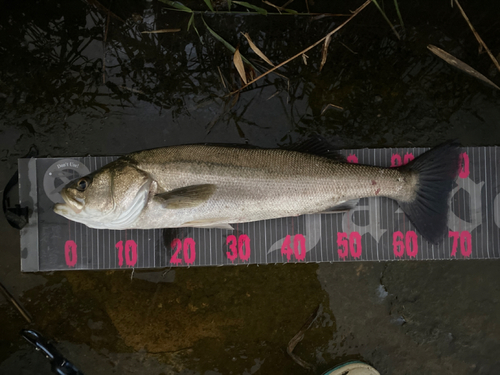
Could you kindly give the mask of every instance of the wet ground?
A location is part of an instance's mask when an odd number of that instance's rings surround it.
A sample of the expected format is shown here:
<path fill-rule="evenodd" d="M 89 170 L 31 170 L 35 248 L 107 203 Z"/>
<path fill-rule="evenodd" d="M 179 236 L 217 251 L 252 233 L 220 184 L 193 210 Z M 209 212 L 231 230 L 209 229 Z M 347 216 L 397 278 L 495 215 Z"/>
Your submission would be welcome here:
<path fill-rule="evenodd" d="M 402 39 L 398 39 L 372 3 L 332 38 L 326 63 L 320 73 L 321 47 L 308 52 L 307 66 L 300 57 L 237 95 L 228 95 L 242 85 L 228 51 L 209 31 L 204 22 L 251 61 L 259 73 L 268 68 L 251 50 L 240 32 L 247 32 L 272 62 L 281 62 L 314 43 L 340 24 L 346 17 L 194 13 L 194 27 L 186 30 L 192 13 L 164 10 L 170 7 L 160 2 L 16 2 L 3 2 L 0 17 L 0 187 L 4 186 L 16 169 L 16 163 L 34 144 L 41 156 L 115 155 L 158 146 L 204 142 L 247 143 L 264 147 L 284 146 L 317 133 L 343 147 L 433 146 L 449 138 L 457 138 L 466 146 L 500 145 L 500 92 L 443 62 L 425 49 L 429 43 L 443 48 L 499 84 L 499 73 L 485 53 L 479 54 L 477 42 L 457 9 L 448 2 L 418 1 L 400 5 L 405 27 L 400 26 L 392 1 L 384 6 Z M 34 318 L 29 326 L 8 300 L 0 296 L 0 374 L 51 374 L 48 361 L 19 337 L 20 328 L 34 328 L 56 341 L 58 349 L 86 374 L 317 374 L 346 360 L 359 359 L 374 365 L 382 374 L 500 374 L 500 263 L 496 261 L 379 262 L 191 268 L 171 270 L 84 272 L 20 273 L 19 234 L 1 217 L 0 280 Z M 465 12 L 495 56 L 500 52 L 498 4 L 462 1 Z M 321 313 L 293 352 L 316 367 L 311 373 L 294 362 L 286 353 L 287 344 L 318 305 Z M 310 11 L 348 14 L 362 4 L 358 1 L 333 2 L 316 0 Z M 179 32 L 145 35 L 142 31 L 178 28 Z M 197 11 L 207 9 L 202 0 L 184 3 Z M 287 7 L 306 13 L 305 1 Z"/>

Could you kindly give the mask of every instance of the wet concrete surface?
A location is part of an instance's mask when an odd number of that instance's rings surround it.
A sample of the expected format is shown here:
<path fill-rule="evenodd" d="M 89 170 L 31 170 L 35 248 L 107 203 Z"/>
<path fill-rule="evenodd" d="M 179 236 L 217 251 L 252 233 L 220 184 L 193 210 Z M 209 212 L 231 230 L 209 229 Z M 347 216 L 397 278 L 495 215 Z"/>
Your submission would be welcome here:
<path fill-rule="evenodd" d="M 199 13 L 194 20 L 205 44 L 193 30 L 185 31 L 190 15 L 163 11 L 165 4 L 148 2 L 102 3 L 114 12 L 108 23 L 107 13 L 83 2 L 9 3 L 1 14 L 0 58 L 0 186 L 4 186 L 16 169 L 16 162 L 35 144 L 41 156 L 117 155 L 141 149 L 175 144 L 208 142 L 247 143 L 264 147 L 277 147 L 301 140 L 316 132 L 346 147 L 433 146 L 449 138 L 457 138 L 466 146 L 500 145 L 498 92 L 431 55 L 425 48 L 430 42 L 449 51 L 498 83 L 498 74 L 485 54 L 477 54 L 477 43 L 457 9 L 424 1 L 400 6 L 406 25 L 402 40 L 397 39 L 374 6 L 369 7 L 332 40 L 326 65 L 319 73 L 320 49 L 310 51 L 307 67 L 299 59 L 281 70 L 288 80 L 274 74 L 235 99 L 227 94 L 240 84 L 229 53 L 204 27 Z M 496 279 L 500 271 L 499 261 L 459 261 L 274 265 L 140 271 L 75 271 L 28 274 L 19 272 L 19 233 L 0 218 L 1 249 L 0 280 L 34 318 L 28 325 L 8 301 L 0 296 L 0 374 L 51 374 L 49 362 L 19 337 L 20 328 L 34 328 L 55 341 L 60 351 L 86 374 L 309 374 L 286 354 L 287 344 L 318 305 L 321 313 L 294 352 L 320 372 L 351 359 L 365 360 L 384 374 L 500 374 L 500 288 Z M 233 45 L 241 43 L 242 53 L 252 55 L 238 31 L 248 31 L 271 61 L 279 62 L 310 45 L 338 25 L 338 19 L 276 16 L 263 17 L 203 14 L 205 22 Z M 497 4 L 462 2 L 474 25 L 493 52 L 500 51 Z M 317 1 L 316 10 L 347 13 L 361 4 L 351 1 L 332 9 L 329 3 Z M 182 27 L 181 33 L 147 35 L 141 30 Z M 386 3 L 389 18 L 398 23 L 393 7 Z M 329 103 L 341 106 L 344 111 L 323 110 Z M 203 1 L 189 5 L 203 10 Z"/>

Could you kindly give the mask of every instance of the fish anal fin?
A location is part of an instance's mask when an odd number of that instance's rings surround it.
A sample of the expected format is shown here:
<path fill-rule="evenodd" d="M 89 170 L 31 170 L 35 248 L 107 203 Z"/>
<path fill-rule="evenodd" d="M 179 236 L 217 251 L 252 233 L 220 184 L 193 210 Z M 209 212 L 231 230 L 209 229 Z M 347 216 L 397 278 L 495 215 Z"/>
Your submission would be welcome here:
<path fill-rule="evenodd" d="M 215 229 L 219 229 L 234 230 L 234 228 L 229 224 L 221 221 L 225 219 L 204 219 L 200 220 L 196 220 L 188 222 L 182 224 L 182 227 L 187 227 L 202 228 L 206 229 L 210 228 Z"/>
<path fill-rule="evenodd" d="M 207 201 L 212 196 L 216 189 L 216 185 L 210 184 L 204 184 L 200 185 L 196 185 L 188 186 L 176 189 L 163 193 L 155 195 L 155 199 L 159 200 L 166 209 L 175 209 L 190 208 L 198 206 Z"/>
<path fill-rule="evenodd" d="M 354 200 L 350 200 L 342 202 L 324 211 L 319 212 L 319 214 L 333 214 L 344 213 L 349 211 L 355 207 L 358 203 L 360 199 L 352 199 Z"/>

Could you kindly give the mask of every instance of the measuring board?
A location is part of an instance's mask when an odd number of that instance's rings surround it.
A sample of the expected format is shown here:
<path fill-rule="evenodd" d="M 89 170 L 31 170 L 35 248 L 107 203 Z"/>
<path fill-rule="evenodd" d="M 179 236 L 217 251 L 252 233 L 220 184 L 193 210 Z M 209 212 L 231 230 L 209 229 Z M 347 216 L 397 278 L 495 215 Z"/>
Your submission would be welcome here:
<path fill-rule="evenodd" d="M 52 209 L 55 203 L 63 202 L 59 192 L 67 182 L 92 172 L 118 157 L 50 158 L 19 159 L 20 205 L 30 209 L 29 223 L 21 230 L 21 269 L 26 272 L 81 269 L 157 268 L 183 266 L 215 266 L 239 264 L 267 264 L 297 262 L 316 262 L 456 259 L 491 259 L 500 257 L 500 192 L 498 170 L 500 153 L 498 147 L 462 148 L 460 156 L 461 166 L 450 200 L 448 231 L 440 243 L 433 245 L 424 240 L 394 201 L 383 197 L 360 199 L 356 207 L 349 212 L 338 214 L 317 214 L 232 225 L 236 230 L 182 228 L 178 229 L 124 230 L 104 230 L 92 229 L 55 214 Z M 422 148 L 342 150 L 348 162 L 388 167 L 405 164 L 428 149 Z"/>

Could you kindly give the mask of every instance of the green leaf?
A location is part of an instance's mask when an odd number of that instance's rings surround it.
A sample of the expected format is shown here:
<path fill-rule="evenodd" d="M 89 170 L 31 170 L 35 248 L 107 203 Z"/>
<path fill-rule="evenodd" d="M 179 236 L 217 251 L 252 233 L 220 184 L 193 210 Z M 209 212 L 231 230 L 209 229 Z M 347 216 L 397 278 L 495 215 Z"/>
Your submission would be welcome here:
<path fill-rule="evenodd" d="M 285 9 L 283 10 L 287 13 L 294 14 L 298 14 L 298 12 L 292 9 Z"/>
<path fill-rule="evenodd" d="M 181 3 L 177 1 L 165 0 L 159 0 L 162 2 L 175 8 L 176 9 L 189 13 L 193 13 L 193 10 L 189 8 Z"/>
<path fill-rule="evenodd" d="M 202 19 L 206 27 L 211 34 L 219 41 L 229 50 L 234 54 L 234 53 L 236 50 L 233 46 L 226 41 L 219 35 L 213 30 L 209 27 L 202 17 Z"/>
<path fill-rule="evenodd" d="M 187 31 L 189 31 L 191 25 L 195 26 L 194 25 L 194 14 L 193 12 L 188 22 Z"/>
<path fill-rule="evenodd" d="M 212 5 L 211 0 L 204 0 L 209 9 L 213 12 L 214 12 L 214 9 Z"/>
<path fill-rule="evenodd" d="M 267 15 L 267 11 L 264 9 L 248 3 L 243 1 L 239 1 L 233 0 L 232 2 L 240 5 L 254 10 L 263 15 Z"/>
<path fill-rule="evenodd" d="M 203 41 L 195 25 L 194 18 L 194 14 L 193 12 L 188 22 L 188 25 L 187 30 L 188 32 L 191 25 L 192 25 L 200 40 L 203 45 Z"/>
<path fill-rule="evenodd" d="M 227 48 L 230 52 L 234 54 L 236 50 L 236 48 L 226 41 L 219 35 L 213 30 L 212 30 L 204 20 L 202 16 L 202 19 L 206 27 L 211 34 Z M 241 56 L 242 60 L 246 63 L 253 67 L 255 70 L 255 68 L 242 54 Z"/>
<path fill-rule="evenodd" d="M 231 11 L 232 1 L 231 0 L 227 0 L 228 10 Z"/>

